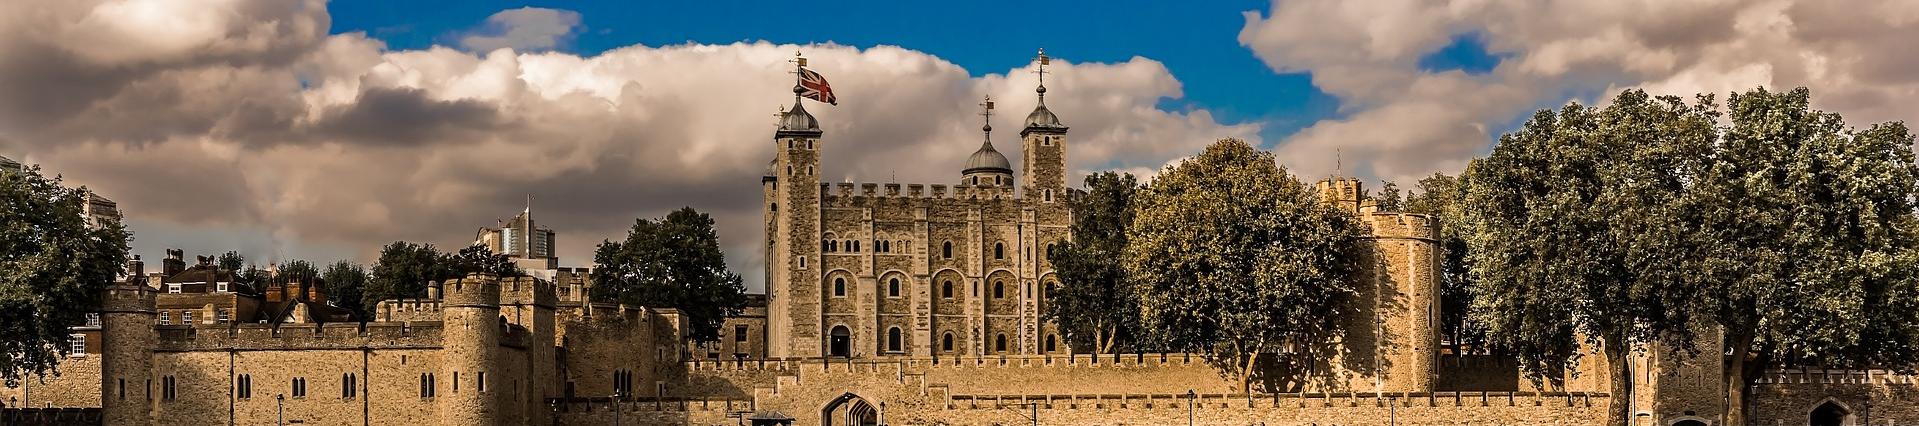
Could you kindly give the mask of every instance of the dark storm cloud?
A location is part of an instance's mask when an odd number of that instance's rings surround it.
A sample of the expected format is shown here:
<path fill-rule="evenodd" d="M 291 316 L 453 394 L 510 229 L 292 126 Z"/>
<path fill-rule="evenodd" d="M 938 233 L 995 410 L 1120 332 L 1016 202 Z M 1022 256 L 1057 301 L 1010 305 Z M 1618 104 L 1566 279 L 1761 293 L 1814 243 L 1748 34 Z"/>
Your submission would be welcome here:
<path fill-rule="evenodd" d="M 475 100 L 459 100 L 447 101 L 431 99 L 426 91 L 415 88 L 379 88 L 375 87 L 360 93 L 353 103 L 333 107 L 322 113 L 323 117 L 311 128 L 320 138 L 355 143 L 428 145 L 437 142 L 468 138 L 497 130 L 501 118 L 493 105 Z"/>

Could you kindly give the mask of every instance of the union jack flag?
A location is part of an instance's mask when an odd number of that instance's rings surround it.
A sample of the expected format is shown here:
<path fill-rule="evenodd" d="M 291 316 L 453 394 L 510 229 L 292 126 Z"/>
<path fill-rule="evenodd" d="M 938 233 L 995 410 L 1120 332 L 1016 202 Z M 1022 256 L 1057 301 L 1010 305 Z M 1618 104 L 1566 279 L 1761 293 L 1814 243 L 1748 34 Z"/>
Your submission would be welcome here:
<path fill-rule="evenodd" d="M 837 99 L 827 81 L 820 74 L 800 67 L 799 72 L 800 79 L 799 84 L 803 90 L 800 96 L 837 106 Z"/>

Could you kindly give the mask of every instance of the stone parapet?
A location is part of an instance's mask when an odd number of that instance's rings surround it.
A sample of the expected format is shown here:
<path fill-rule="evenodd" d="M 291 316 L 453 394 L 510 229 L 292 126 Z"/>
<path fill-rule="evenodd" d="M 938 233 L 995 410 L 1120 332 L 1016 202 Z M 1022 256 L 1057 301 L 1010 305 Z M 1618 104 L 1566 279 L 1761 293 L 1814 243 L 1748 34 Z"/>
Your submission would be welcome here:
<path fill-rule="evenodd" d="M 422 322 L 404 323 L 383 323 L 277 326 L 260 324 L 173 326 L 154 326 L 158 336 L 157 351 L 170 352 L 189 351 L 338 349 L 384 348 L 436 348 L 441 346 L 442 324 L 437 322 Z"/>

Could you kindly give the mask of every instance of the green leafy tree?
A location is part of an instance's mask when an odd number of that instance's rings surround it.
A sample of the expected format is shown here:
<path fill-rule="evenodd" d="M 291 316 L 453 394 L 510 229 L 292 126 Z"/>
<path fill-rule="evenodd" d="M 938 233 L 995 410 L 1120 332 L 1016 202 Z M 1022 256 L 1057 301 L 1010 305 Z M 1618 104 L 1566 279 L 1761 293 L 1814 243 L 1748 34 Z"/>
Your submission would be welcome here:
<path fill-rule="evenodd" d="M 331 299 L 335 305 L 353 312 L 355 317 L 363 321 L 371 320 L 370 313 L 362 298 L 369 279 L 368 273 L 364 267 L 349 261 L 342 260 L 329 265 L 320 275 L 325 282 Z"/>
<path fill-rule="evenodd" d="M 396 241 L 383 247 L 362 296 L 362 306 L 371 307 L 383 300 L 424 297 L 429 282 L 445 279 L 449 275 L 441 264 L 442 257 L 431 244 L 419 244 L 402 241 Z"/>
<path fill-rule="evenodd" d="M 1071 230 L 1074 240 L 1061 243 L 1051 251 L 1049 257 L 1059 281 L 1059 288 L 1048 296 L 1045 314 L 1047 320 L 1056 324 L 1069 342 L 1076 347 L 1091 349 L 1093 353 L 1114 353 L 1132 345 L 1139 315 L 1138 302 L 1129 286 L 1121 259 L 1128 242 L 1127 234 L 1134 218 L 1133 199 L 1141 186 L 1133 175 L 1106 172 L 1090 175 L 1085 180 L 1086 194 L 1068 201 L 1074 215 Z"/>
<path fill-rule="evenodd" d="M 81 210 L 91 195 L 85 188 L 63 187 L 59 179 L 43 177 L 36 166 L 16 170 L 0 169 L 0 335 L 8 336 L 0 341 L 0 379 L 12 384 L 26 375 L 42 375 L 56 368 L 63 353 L 70 349 L 68 327 L 81 324 L 90 310 L 79 307 L 99 306 L 103 291 L 114 282 L 128 255 L 130 234 L 117 222 L 91 228 Z"/>
<path fill-rule="evenodd" d="M 1379 211 L 1394 212 L 1404 211 L 1405 206 L 1405 197 L 1402 190 L 1398 188 L 1397 182 L 1385 181 L 1377 194 L 1369 197 L 1376 203 L 1375 205 Z"/>
<path fill-rule="evenodd" d="M 455 253 L 447 253 L 442 255 L 440 262 L 450 275 L 441 279 L 448 279 L 461 277 L 471 273 L 485 273 L 503 277 L 524 275 L 523 271 L 506 255 L 493 253 L 487 246 L 477 244 L 466 247 Z"/>
<path fill-rule="evenodd" d="M 244 256 L 236 251 L 228 251 L 219 255 L 215 263 L 219 266 L 220 270 L 226 271 L 232 273 L 237 273 L 246 268 L 248 264 Z"/>
<path fill-rule="evenodd" d="M 320 277 L 320 272 L 316 266 L 309 262 L 295 259 L 284 262 L 276 266 L 275 278 L 285 282 L 292 280 L 309 280 Z"/>
<path fill-rule="evenodd" d="M 1470 320 L 1468 313 L 1473 305 L 1476 284 L 1471 274 L 1466 237 L 1468 231 L 1462 219 L 1465 193 L 1462 180 L 1452 176 L 1437 173 L 1418 181 L 1419 191 L 1408 196 L 1405 201 L 1403 210 L 1408 213 L 1433 215 L 1440 224 L 1439 242 L 1444 252 L 1442 260 L 1440 291 L 1441 301 L 1441 334 L 1456 353 L 1483 351 L 1485 328 Z"/>
<path fill-rule="evenodd" d="M 1243 388 L 1249 389 L 1254 369 L 1262 356 L 1273 356 L 1284 365 L 1305 366 L 1327 358 L 1338 336 L 1337 317 L 1352 294 L 1360 228 L 1355 217 L 1321 201 L 1307 186 L 1278 167 L 1273 156 L 1236 139 L 1222 139 L 1196 156 L 1164 171 L 1136 196 L 1134 223 L 1124 258 L 1142 308 L 1142 330 L 1150 330 L 1154 341 L 1169 349 L 1207 352 L 1214 365 L 1238 374 Z"/>
<path fill-rule="evenodd" d="M 1724 342 L 1733 354 L 1727 363 L 1728 424 L 1745 424 L 1745 392 L 1761 368 L 1789 359 L 1814 366 L 1911 368 L 1919 353 L 1919 288 L 1915 288 L 1919 223 L 1915 215 L 1914 192 L 1919 185 L 1912 152 L 1913 136 L 1901 123 L 1879 124 L 1862 131 L 1850 130 L 1839 115 L 1811 109 L 1809 90 L 1801 89 L 1776 94 L 1762 89 L 1732 95 L 1729 104 L 1729 126 L 1697 187 L 1695 204 L 1687 210 L 1704 244 L 1696 275 L 1705 281 L 1710 312 L 1724 329 Z"/>
<path fill-rule="evenodd" d="M 1503 135 L 1491 154 L 1468 167 L 1469 259 L 1480 281 L 1476 319 L 1487 326 L 1490 343 L 1515 354 L 1531 376 L 1543 379 L 1578 361 L 1581 341 L 1599 346 L 1605 358 L 1611 395 L 1629 395 L 1626 353 L 1638 343 L 1671 336 L 1686 342 L 1689 305 L 1699 294 L 1687 285 L 1686 256 L 1692 252 L 1677 210 L 1713 141 L 1715 112 L 1708 97 L 1690 105 L 1675 97 L 1652 98 L 1639 91 L 1626 91 L 1603 110 L 1572 104 L 1557 111 L 1540 111 L 1518 131 Z M 1629 404 L 1612 404 L 1613 423 L 1625 423 Z"/>
<path fill-rule="evenodd" d="M 685 318 L 689 331 L 688 339 L 700 342 L 717 341 L 724 318 L 741 313 L 746 301 L 741 278 L 727 270 L 712 218 L 687 206 L 658 220 L 637 219 L 625 241 L 603 241 L 596 250 L 594 262 L 600 266 L 592 270 L 594 298 L 601 300 L 617 300 L 628 304 L 678 309 Z"/>

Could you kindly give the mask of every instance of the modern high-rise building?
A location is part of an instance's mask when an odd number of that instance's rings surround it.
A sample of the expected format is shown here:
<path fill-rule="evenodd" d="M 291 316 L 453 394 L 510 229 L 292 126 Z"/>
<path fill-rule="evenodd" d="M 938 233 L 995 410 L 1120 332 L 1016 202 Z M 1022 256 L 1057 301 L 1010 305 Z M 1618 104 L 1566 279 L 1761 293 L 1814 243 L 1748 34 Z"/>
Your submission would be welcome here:
<path fill-rule="evenodd" d="M 483 227 L 478 230 L 473 244 L 485 246 L 496 254 L 503 254 L 513 259 L 520 268 L 527 270 L 551 270 L 559 267 L 554 243 L 555 233 L 550 229 L 538 226 L 533 218 L 529 205 L 523 212 L 509 219 L 500 221 L 496 227 Z"/>

